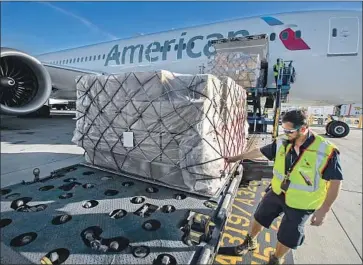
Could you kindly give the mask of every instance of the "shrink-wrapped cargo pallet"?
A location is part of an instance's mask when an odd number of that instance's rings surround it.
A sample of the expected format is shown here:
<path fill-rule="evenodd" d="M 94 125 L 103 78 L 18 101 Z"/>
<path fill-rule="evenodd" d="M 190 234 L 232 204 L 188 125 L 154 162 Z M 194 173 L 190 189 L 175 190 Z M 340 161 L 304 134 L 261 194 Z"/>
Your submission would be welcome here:
<path fill-rule="evenodd" d="M 156 72 L 134 72 L 107 76 L 87 75 L 80 77 L 77 83 L 77 121 L 73 142 L 85 149 L 87 163 L 120 172 L 126 172 L 142 178 L 156 180 L 173 187 L 210 196 L 218 193 L 225 183 L 232 166 L 225 163 L 223 157 L 238 154 L 245 148 L 248 129 L 246 125 L 246 91 L 229 78 L 223 77 L 219 79 L 211 75 L 184 75 L 163 71 Z"/>
<path fill-rule="evenodd" d="M 242 52 L 220 51 L 214 55 L 209 58 L 207 72 L 218 77 L 227 76 L 233 79 L 238 84 L 245 88 L 263 87 L 264 77 L 265 72 L 264 69 L 261 69 L 261 62 L 259 54 L 246 54 Z"/>

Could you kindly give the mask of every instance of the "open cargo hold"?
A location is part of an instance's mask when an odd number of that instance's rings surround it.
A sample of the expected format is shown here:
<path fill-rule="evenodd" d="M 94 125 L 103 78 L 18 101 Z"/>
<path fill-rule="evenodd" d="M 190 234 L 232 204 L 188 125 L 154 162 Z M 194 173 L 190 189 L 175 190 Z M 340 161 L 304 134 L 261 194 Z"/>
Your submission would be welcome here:
<path fill-rule="evenodd" d="M 84 148 L 86 152 L 86 161 L 92 165 L 130 174 L 135 177 L 161 182 L 171 187 L 211 197 L 217 196 L 229 177 L 231 166 L 225 163 L 223 157 L 241 153 L 245 147 L 248 130 L 246 123 L 246 91 L 230 78 L 221 76 L 219 79 L 211 75 L 187 75 L 177 74 L 162 70 L 155 72 L 137 72 L 112 75 L 87 75 L 80 77 L 77 83 L 77 124 L 73 139 L 76 144 Z"/>
<path fill-rule="evenodd" d="M 262 87 L 263 75 L 264 71 L 261 71 L 261 63 L 259 55 L 247 55 L 243 53 L 239 52 L 227 52 L 225 53 L 219 53 L 214 57 L 212 58 L 213 62 L 213 66 L 210 70 L 210 73 L 217 76 L 221 76 L 225 75 L 230 77 L 234 80 L 240 85 L 246 88 L 258 87 Z"/>
<path fill-rule="evenodd" d="M 268 40 L 265 35 L 258 35 L 256 36 L 241 37 L 233 39 L 223 39 L 212 41 L 213 46 L 216 52 L 209 58 L 206 72 L 218 77 L 227 76 L 233 79 L 239 85 L 246 89 L 249 88 L 261 88 L 265 87 L 267 83 L 268 57 Z"/>

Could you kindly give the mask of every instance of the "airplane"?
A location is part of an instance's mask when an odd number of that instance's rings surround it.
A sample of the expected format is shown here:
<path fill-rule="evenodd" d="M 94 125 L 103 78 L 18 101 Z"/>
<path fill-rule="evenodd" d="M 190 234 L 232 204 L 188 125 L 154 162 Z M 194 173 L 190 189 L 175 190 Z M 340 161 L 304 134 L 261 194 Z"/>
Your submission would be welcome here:
<path fill-rule="evenodd" d="M 326 10 L 322 11 L 302 11 L 244 18 L 193 27 L 178 29 L 96 44 L 33 56 L 12 48 L 1 48 L 0 76 L 1 114 L 20 116 L 36 112 L 49 116 L 49 107 L 45 106 L 49 98 L 76 100 L 76 76 L 83 74 L 106 74 L 123 72 L 164 70 L 184 74 L 201 74 L 213 52 L 211 40 L 261 34 L 267 34 L 269 39 L 269 54 L 267 87 L 275 87 L 273 68 L 277 58 L 292 60 L 297 73 L 297 77 L 289 96 L 289 104 L 304 106 L 350 104 L 362 102 L 362 10 Z M 337 120 L 333 127 L 335 137 L 345 137 L 349 129 L 348 125 Z"/>

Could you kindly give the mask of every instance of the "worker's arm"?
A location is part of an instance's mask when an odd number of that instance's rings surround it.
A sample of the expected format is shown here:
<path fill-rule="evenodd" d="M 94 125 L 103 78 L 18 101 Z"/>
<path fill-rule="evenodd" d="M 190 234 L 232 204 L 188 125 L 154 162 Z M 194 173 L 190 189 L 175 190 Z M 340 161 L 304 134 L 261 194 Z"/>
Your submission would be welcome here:
<path fill-rule="evenodd" d="M 342 171 L 340 163 L 339 153 L 335 150 L 332 157 L 328 162 L 327 166 L 323 174 L 323 179 L 329 181 L 327 195 L 323 204 L 313 215 L 311 220 L 311 224 L 315 226 L 320 226 L 323 222 L 325 218 L 327 213 L 331 210 L 332 206 L 338 197 L 341 187 L 343 178 Z"/>
<path fill-rule="evenodd" d="M 229 163 L 247 159 L 254 159 L 259 158 L 263 156 L 270 160 L 274 160 L 276 152 L 276 143 L 274 140 L 274 142 L 270 144 L 260 148 L 255 148 L 245 153 L 240 154 L 236 156 L 228 157 L 225 158 L 228 163 L 229 161 Z"/>
<path fill-rule="evenodd" d="M 329 186 L 326 198 L 322 206 L 316 211 L 314 213 L 311 219 L 311 225 L 318 226 L 322 225 L 323 222 L 326 217 L 327 213 L 330 211 L 333 204 L 337 198 L 338 197 L 341 186 L 342 181 L 340 180 L 333 180 L 329 182 Z"/>
<path fill-rule="evenodd" d="M 339 194 L 342 183 L 342 181 L 340 180 L 332 180 L 329 182 L 329 186 L 326 198 L 323 204 L 320 209 L 321 209 L 326 212 L 330 211 L 333 204 L 337 198 Z"/>
<path fill-rule="evenodd" d="M 235 162 L 240 160 L 249 159 L 253 159 L 258 158 L 262 156 L 264 156 L 263 155 L 260 150 L 260 148 L 256 148 L 248 152 L 241 154 L 240 154 L 236 156 L 228 157 L 226 158 L 227 162 Z"/>

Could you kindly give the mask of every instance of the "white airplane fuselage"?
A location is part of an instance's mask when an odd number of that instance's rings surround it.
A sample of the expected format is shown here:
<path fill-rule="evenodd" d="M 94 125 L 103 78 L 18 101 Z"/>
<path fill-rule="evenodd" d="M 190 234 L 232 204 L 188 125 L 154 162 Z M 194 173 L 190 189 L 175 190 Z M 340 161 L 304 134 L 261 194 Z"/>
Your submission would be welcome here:
<path fill-rule="evenodd" d="M 130 38 L 39 55 L 37 59 L 46 64 L 69 68 L 85 69 L 110 73 L 157 70 L 162 69 L 178 73 L 193 74 L 198 74 L 208 62 L 208 56 L 212 53 L 207 41 L 227 37 L 265 34 L 269 34 L 269 70 L 268 87 L 275 87 L 272 68 L 278 57 L 284 60 L 292 60 L 297 74 L 296 82 L 292 86 L 289 99 L 291 104 L 304 105 L 328 105 L 362 103 L 362 11 L 308 11 L 274 15 L 263 17 L 255 17 L 175 30 Z M 66 99 L 75 99 L 75 92 L 73 87 L 67 86 L 58 82 L 58 91 L 51 97 Z"/>

